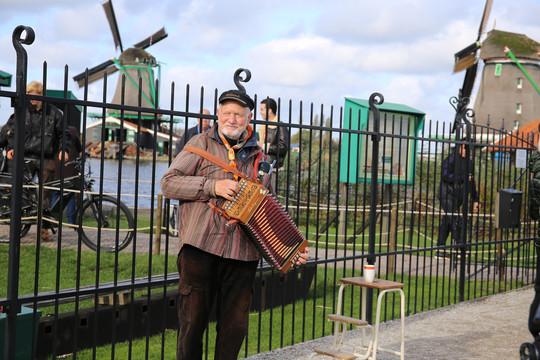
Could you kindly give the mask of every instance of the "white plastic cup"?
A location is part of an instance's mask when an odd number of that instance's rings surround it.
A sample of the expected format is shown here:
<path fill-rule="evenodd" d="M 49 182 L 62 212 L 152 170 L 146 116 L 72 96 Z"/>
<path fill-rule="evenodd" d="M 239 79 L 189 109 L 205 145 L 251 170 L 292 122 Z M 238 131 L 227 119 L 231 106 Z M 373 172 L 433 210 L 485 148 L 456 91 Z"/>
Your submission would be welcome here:
<path fill-rule="evenodd" d="M 364 278 L 367 283 L 371 283 L 374 281 L 375 275 L 375 265 L 366 264 L 365 266 L 364 264 Z"/>

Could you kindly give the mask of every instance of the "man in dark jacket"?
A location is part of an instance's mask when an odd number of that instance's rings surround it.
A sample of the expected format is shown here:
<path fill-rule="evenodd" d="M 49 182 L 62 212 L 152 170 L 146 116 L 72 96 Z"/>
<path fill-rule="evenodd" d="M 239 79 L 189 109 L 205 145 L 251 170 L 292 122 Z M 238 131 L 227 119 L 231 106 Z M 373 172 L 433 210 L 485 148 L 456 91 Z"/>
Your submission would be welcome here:
<path fill-rule="evenodd" d="M 175 148 L 174 155 L 176 157 L 191 138 L 196 135 L 207 131 L 210 127 L 210 119 L 206 118 L 200 118 L 197 125 L 188 129 L 177 143 Z M 206 115 L 210 115 L 210 111 L 206 109 L 203 109 L 202 114 Z"/>
<path fill-rule="evenodd" d="M 289 134 L 286 128 L 275 125 L 262 125 L 257 128 L 259 135 L 259 139 L 258 143 L 267 156 L 266 161 L 271 164 L 276 161 L 274 169 L 280 169 L 283 165 L 290 146 L 289 141 Z M 260 110 L 260 114 L 265 121 L 278 123 L 279 121 L 277 114 L 277 104 L 275 100 L 271 98 L 267 98 L 261 101 Z M 277 173 L 273 174 L 272 179 L 274 190 L 277 191 Z"/>
<path fill-rule="evenodd" d="M 474 178 L 474 165 L 472 159 L 466 159 L 466 154 L 465 145 L 460 145 L 443 161 L 442 166 L 441 179 L 438 196 L 440 205 L 444 212 L 440 225 L 437 246 L 445 246 L 448 235 L 451 233 L 453 243 L 458 243 L 462 227 L 462 219 L 459 213 L 463 202 L 464 191 L 468 188 L 470 196 L 473 201 L 473 211 L 477 213 L 479 204 L 479 197 Z M 436 255 L 439 259 L 444 259 L 451 258 L 449 254 L 443 251 L 439 251 Z"/>
<path fill-rule="evenodd" d="M 42 133 L 44 134 L 43 139 L 43 150 L 44 158 L 42 179 L 44 183 L 54 180 L 54 169 L 55 167 L 53 157 L 57 154 L 59 160 L 69 161 L 68 153 L 70 148 L 71 142 L 70 134 L 66 129 L 65 123 L 62 112 L 57 108 L 51 104 L 47 104 L 44 115 L 43 101 L 30 100 L 30 105 L 26 108 L 25 123 L 25 132 L 24 157 L 36 159 L 31 163 L 32 173 L 28 176 L 33 176 L 40 173 L 39 169 L 42 150 Z M 7 146 L 8 172 L 13 174 L 14 168 L 13 158 L 14 154 L 15 128 L 15 118 L 13 114 L 8 120 L 6 124 Z M 34 81 L 27 85 L 27 93 L 31 95 L 43 95 L 43 86 L 40 82 Z M 47 229 L 42 229 L 42 239 L 49 240 L 52 236 Z"/>

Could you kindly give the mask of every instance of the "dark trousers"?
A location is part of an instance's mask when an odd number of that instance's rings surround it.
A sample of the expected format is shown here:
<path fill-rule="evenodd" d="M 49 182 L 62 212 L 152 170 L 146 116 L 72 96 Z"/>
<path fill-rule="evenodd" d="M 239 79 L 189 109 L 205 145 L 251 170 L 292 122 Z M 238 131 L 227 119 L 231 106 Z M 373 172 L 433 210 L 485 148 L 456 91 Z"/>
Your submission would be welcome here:
<path fill-rule="evenodd" d="M 44 159 L 43 168 L 43 182 L 44 184 L 53 180 L 54 180 L 55 171 L 54 162 L 52 159 Z M 24 169 L 25 175 L 32 178 L 36 175 L 40 175 L 40 159 L 35 159 Z M 51 191 L 42 189 L 42 194 L 43 198 L 44 208 L 46 208 L 50 205 Z M 14 160 L 7 160 L 7 173 L 14 174 L 14 170 L 15 164 Z M 28 174 L 28 170 L 32 172 Z"/>
<path fill-rule="evenodd" d="M 450 215 L 444 214 L 442 217 L 439 229 L 439 233 L 437 242 L 437 246 L 442 246 L 446 245 L 447 237 L 451 234 L 452 243 L 456 244 L 460 242 L 459 238 L 461 234 L 462 224 L 462 218 L 459 214 L 454 215 Z M 459 212 L 459 209 L 454 211 Z"/>
<path fill-rule="evenodd" d="M 462 216 L 460 215 L 461 203 L 459 197 L 451 194 L 442 194 L 439 199 L 441 208 L 444 212 L 441 219 L 437 243 L 437 246 L 442 246 L 446 245 L 447 238 L 451 234 L 452 243 L 455 244 L 459 243 L 459 239 L 461 235 L 461 231 L 463 224 Z"/>
<path fill-rule="evenodd" d="M 247 331 L 249 312 L 253 290 L 253 285 L 258 261 L 247 262 L 222 258 L 205 252 L 191 246 L 183 246 L 178 258 L 177 263 L 180 279 L 178 289 L 179 293 L 178 308 L 179 328 L 177 350 L 177 360 L 191 360 L 202 359 L 203 337 L 214 302 L 216 303 L 217 326 L 217 334 L 214 360 L 237 359 L 241 347 Z"/>

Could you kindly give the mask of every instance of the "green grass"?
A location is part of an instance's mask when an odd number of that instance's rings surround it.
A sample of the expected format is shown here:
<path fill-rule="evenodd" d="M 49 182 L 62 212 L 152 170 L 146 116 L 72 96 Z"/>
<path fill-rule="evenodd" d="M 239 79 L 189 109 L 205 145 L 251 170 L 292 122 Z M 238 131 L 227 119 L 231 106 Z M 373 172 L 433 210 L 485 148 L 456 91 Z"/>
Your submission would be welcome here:
<path fill-rule="evenodd" d="M 359 276 L 359 271 L 339 269 L 336 273 L 332 268 L 320 266 L 305 301 L 301 300 L 296 303 L 250 314 L 249 332 L 245 342 L 248 356 L 262 352 L 330 335 L 333 329 L 332 324 L 325 319 L 327 315 L 335 312 L 340 277 Z M 397 274 L 389 276 L 389 280 L 403 282 L 406 295 L 406 316 L 456 303 L 458 286 L 456 278 L 443 277 L 403 276 Z M 114 345 L 115 358 L 126 359 L 131 351 L 132 358 L 145 357 L 148 352 L 148 359 L 161 359 L 162 352 L 165 359 L 175 358 L 176 348 L 176 331 L 168 330 L 161 334 L 148 338 L 136 339 Z M 100 259 L 99 282 L 106 282 L 114 280 L 115 263 L 119 280 L 132 277 L 132 255 L 120 253 L 116 262 L 114 254 L 102 253 Z M 41 247 L 39 257 L 39 281 L 38 291 L 49 291 L 56 287 L 56 269 L 57 251 Z M 21 265 L 20 294 L 29 294 L 34 292 L 35 265 L 36 248 L 24 245 L 21 249 Z M 520 283 L 477 281 L 465 283 L 467 299 L 477 298 L 524 285 Z M 75 287 L 76 283 L 77 251 L 67 249 L 62 251 L 59 273 L 59 288 Z M 85 251 L 81 253 L 80 285 L 96 283 L 97 257 L 95 252 Z M 359 288 L 348 287 L 345 293 L 343 309 L 346 315 L 360 317 L 361 292 Z M 399 297 L 393 294 L 388 294 L 383 309 L 381 321 L 388 321 L 399 317 Z M 134 277 L 147 276 L 149 260 L 148 255 L 136 255 Z M 209 325 L 205 349 L 213 359 L 215 336 L 215 322 Z M 164 273 L 165 257 L 161 255 L 152 255 L 152 274 Z M 111 358 L 112 344 L 96 348 L 96 359 Z M 6 297 L 7 272 L 1 272 L 0 277 L 0 297 Z M 94 350 L 88 349 L 77 352 L 77 359 L 92 359 Z M 0 262 L 7 264 L 7 245 L 0 245 Z M 167 272 L 174 272 L 176 257 L 170 256 Z M 59 312 L 74 310 L 74 304 L 60 305 Z M 79 308 L 93 307 L 92 300 L 80 303 Z M 44 308 L 45 313 L 52 313 L 54 308 Z M 239 354 L 243 356 L 246 350 L 244 346 Z"/>
<path fill-rule="evenodd" d="M 36 248 L 32 246 L 21 246 L 20 256 L 19 287 L 19 295 L 32 294 L 36 291 L 43 292 L 76 287 L 78 274 L 80 286 L 114 281 L 116 273 L 116 279 L 121 280 L 145 276 L 149 274 L 150 257 L 146 254 L 136 254 L 134 259 L 131 253 L 118 253 L 118 259 L 115 254 L 102 252 L 99 258 L 99 268 L 97 253 L 93 251 L 82 251 L 79 259 L 77 251 L 73 249 L 63 249 L 59 260 L 57 250 L 44 247 L 39 248 L 39 262 L 36 261 Z M 176 272 L 176 256 L 169 256 L 168 260 L 167 269 L 165 269 L 165 255 L 152 255 L 152 263 L 151 274 L 155 275 L 167 272 Z M 7 271 L 1 271 L 0 276 L 0 297 L 7 297 Z M 0 244 L 0 263 L 8 265 L 8 245 Z M 59 306 L 59 312 L 70 311 L 74 310 L 74 304 L 64 304 Z M 89 307 L 93 306 L 92 300 L 84 300 L 79 307 Z M 44 314 L 55 311 L 49 308 L 43 308 Z M 36 270 L 38 275 L 37 287 L 35 287 Z M 77 275 L 77 264 L 80 264 L 80 270 Z"/>
<path fill-rule="evenodd" d="M 326 319 L 327 315 L 335 312 L 339 284 L 333 285 L 334 275 L 338 278 L 345 276 L 357 276 L 358 272 L 340 270 L 338 275 L 331 269 L 327 269 L 325 278 L 324 268 L 319 267 L 317 277 L 317 282 L 313 284 L 305 302 L 301 301 L 288 305 L 250 314 L 249 329 L 248 335 L 240 352 L 240 356 L 244 357 L 246 342 L 248 347 L 248 356 L 333 334 L 333 326 Z M 423 311 L 429 310 L 455 303 L 457 285 L 454 279 L 443 278 L 403 277 L 397 276 L 391 280 L 405 282 L 406 299 L 409 299 L 407 292 L 416 289 L 420 291 L 426 290 L 431 285 L 431 291 L 426 291 L 426 296 L 418 296 L 416 302 L 421 301 Z M 161 359 L 162 350 L 164 359 L 174 358 L 176 349 L 176 331 L 168 330 L 164 334 L 150 337 L 148 342 L 144 339 L 133 340 L 131 347 L 131 354 L 148 354 L 148 359 Z M 360 317 L 361 292 L 359 288 L 348 287 L 345 292 L 343 309 L 346 316 Z M 391 293 L 386 296 L 387 301 L 383 303 L 381 321 L 387 321 L 400 317 L 399 297 Z M 215 336 L 215 323 L 211 323 L 204 342 L 210 359 L 213 359 Z M 115 344 L 115 358 L 127 359 L 130 349 L 129 342 Z M 96 358 L 111 358 L 112 345 L 96 348 Z M 489 293 L 494 293 L 508 284 L 494 283 L 485 281 L 483 285 L 484 289 L 489 288 Z M 93 349 L 77 352 L 77 359 L 92 359 Z M 415 313 L 414 306 L 419 307 L 418 303 L 413 304 L 406 301 L 406 316 Z M 478 290 L 468 295 L 476 297 L 484 296 L 483 291 Z M 376 312 L 374 301 L 373 320 Z M 67 355 L 67 359 L 73 358 Z"/>

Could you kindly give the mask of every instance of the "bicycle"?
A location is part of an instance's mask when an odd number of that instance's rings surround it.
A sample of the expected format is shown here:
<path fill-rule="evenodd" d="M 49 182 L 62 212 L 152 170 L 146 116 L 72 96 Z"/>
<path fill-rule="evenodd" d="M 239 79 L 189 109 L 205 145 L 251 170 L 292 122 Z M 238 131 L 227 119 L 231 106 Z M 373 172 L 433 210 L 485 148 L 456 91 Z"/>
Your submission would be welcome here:
<path fill-rule="evenodd" d="M 84 198 L 77 210 L 76 225 L 62 224 L 66 227 L 72 227 L 78 232 L 80 240 L 92 250 L 100 249 L 107 252 L 113 252 L 120 251 L 127 247 L 134 237 L 135 222 L 132 213 L 125 203 L 110 195 L 95 193 L 92 187 L 95 181 L 90 177 L 91 173 L 89 166 L 86 174 L 82 176 L 82 166 L 83 158 L 81 157 L 64 165 L 75 165 L 78 175 L 67 177 L 62 180 L 55 180 L 43 184 L 44 188 L 50 188 L 59 189 L 62 181 L 64 191 L 49 208 L 43 210 L 43 223 L 54 232 L 62 220 L 63 211 L 74 196 L 78 196 L 83 189 Z M 25 158 L 25 165 L 27 172 L 24 177 L 22 200 L 21 229 L 21 237 L 27 235 L 32 225 L 37 225 L 38 203 L 38 182 L 27 175 L 32 173 L 31 164 L 37 160 Z M 9 185 L 0 187 L 0 243 L 9 243 L 9 224 L 11 212 L 11 190 Z M 0 178 L 11 178 L 11 174 L 0 171 Z"/>

